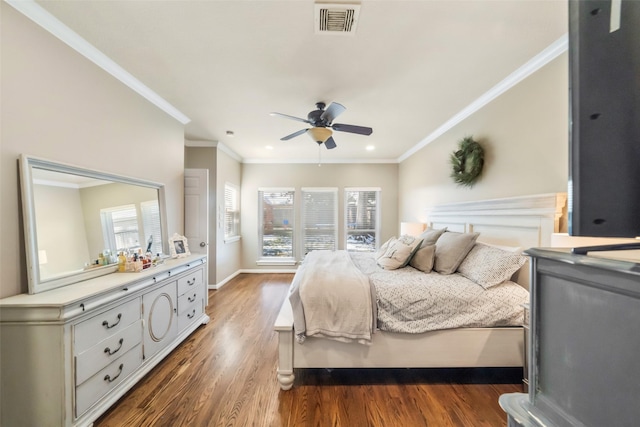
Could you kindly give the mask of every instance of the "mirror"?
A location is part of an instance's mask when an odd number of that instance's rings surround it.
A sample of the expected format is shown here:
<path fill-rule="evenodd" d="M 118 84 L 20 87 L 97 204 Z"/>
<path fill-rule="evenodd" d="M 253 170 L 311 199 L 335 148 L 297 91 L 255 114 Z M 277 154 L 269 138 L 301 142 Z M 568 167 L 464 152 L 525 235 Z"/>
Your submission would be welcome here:
<path fill-rule="evenodd" d="M 90 170 L 23 155 L 20 159 L 22 199 L 27 258 L 29 293 L 33 294 L 71 284 L 117 271 L 118 256 L 119 252 L 166 254 L 167 242 L 164 196 L 164 188 L 162 184 Z"/>

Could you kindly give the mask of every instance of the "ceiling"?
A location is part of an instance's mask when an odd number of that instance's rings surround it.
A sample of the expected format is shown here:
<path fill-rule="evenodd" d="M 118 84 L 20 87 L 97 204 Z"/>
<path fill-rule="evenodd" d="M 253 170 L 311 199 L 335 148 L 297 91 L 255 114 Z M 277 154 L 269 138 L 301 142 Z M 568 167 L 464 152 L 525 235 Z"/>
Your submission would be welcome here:
<path fill-rule="evenodd" d="M 246 161 L 317 162 L 319 148 L 306 134 L 285 142 L 279 139 L 308 126 L 304 123 L 268 115 L 277 112 L 304 118 L 317 102 L 338 102 L 348 108 L 335 122 L 373 127 L 370 137 L 334 131 L 337 149 L 321 151 L 324 162 L 395 162 L 449 120 L 567 32 L 567 6 L 565 0 L 425 0 L 401 1 L 361 0 L 355 35 L 316 34 L 314 30 L 314 2 L 305 0 L 211 1 L 39 1 L 40 5 L 189 118 L 184 130 L 187 140 L 220 142 Z"/>

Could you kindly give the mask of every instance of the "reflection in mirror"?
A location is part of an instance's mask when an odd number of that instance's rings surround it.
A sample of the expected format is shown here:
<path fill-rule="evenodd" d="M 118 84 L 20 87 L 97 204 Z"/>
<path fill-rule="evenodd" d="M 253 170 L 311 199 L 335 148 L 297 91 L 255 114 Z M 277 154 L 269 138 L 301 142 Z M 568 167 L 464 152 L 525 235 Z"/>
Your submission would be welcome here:
<path fill-rule="evenodd" d="M 29 269 L 29 293 L 36 293 L 116 271 L 117 255 L 121 252 L 162 254 L 167 240 L 164 230 L 164 187 L 160 184 L 87 170 L 22 155 L 21 165 L 27 254 Z"/>

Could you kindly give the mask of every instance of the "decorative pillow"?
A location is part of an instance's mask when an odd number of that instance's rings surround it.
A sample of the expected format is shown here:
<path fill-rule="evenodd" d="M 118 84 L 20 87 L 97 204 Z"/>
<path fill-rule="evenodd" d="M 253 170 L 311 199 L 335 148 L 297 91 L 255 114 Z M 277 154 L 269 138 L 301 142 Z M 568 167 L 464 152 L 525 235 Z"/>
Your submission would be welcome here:
<path fill-rule="evenodd" d="M 418 238 L 422 240 L 421 248 L 423 247 L 435 244 L 438 239 L 447 229 L 446 227 L 442 229 L 428 229 L 423 232 Z"/>
<path fill-rule="evenodd" d="M 508 251 L 492 246 L 476 243 L 469 253 L 457 269 L 459 273 L 486 289 L 497 285 L 509 280 L 518 269 L 523 266 L 527 259 L 518 253 Z"/>
<path fill-rule="evenodd" d="M 423 272 L 428 273 L 432 271 L 434 263 L 435 254 L 436 246 L 432 244 L 431 245 L 423 246 L 421 245 L 410 260 L 409 265 Z"/>
<path fill-rule="evenodd" d="M 377 259 L 378 265 L 385 269 L 389 270 L 401 268 L 406 266 L 415 252 L 420 247 L 421 240 L 410 236 L 401 236 L 401 237 L 390 243 L 384 255 Z"/>
<path fill-rule="evenodd" d="M 436 246 L 434 266 L 434 270 L 442 274 L 451 274 L 455 272 L 465 257 L 474 245 L 480 233 L 467 233 L 449 232 L 447 231 L 441 235 L 437 241 Z"/>
<path fill-rule="evenodd" d="M 376 252 L 374 257 L 377 260 L 385 254 L 388 248 L 396 239 L 396 237 L 394 236 L 387 240 Z"/>

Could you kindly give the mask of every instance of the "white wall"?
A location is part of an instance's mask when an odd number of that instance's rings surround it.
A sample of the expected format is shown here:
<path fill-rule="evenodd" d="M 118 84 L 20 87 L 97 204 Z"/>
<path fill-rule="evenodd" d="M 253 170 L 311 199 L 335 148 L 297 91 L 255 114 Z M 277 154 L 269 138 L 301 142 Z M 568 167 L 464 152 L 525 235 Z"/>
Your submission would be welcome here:
<path fill-rule="evenodd" d="M 344 187 L 381 187 L 381 242 L 398 233 L 399 226 L 398 216 L 398 164 L 324 164 L 320 167 L 315 164 L 244 164 L 242 170 L 241 220 L 242 234 L 242 269 L 265 268 L 255 265 L 259 257 L 258 234 L 259 229 L 258 188 L 265 187 L 293 187 L 297 190 L 296 197 L 300 198 L 299 192 L 302 187 L 337 187 L 339 191 L 339 249 L 344 247 Z"/>
<path fill-rule="evenodd" d="M 399 217 L 401 221 L 425 221 L 424 212 L 427 207 L 445 203 L 567 191 L 568 178 L 568 72 L 567 57 L 565 53 L 401 163 L 399 169 Z M 450 177 L 449 155 L 457 149 L 458 142 L 469 134 L 485 148 L 485 166 L 480 180 L 471 188 L 457 186 Z"/>
<path fill-rule="evenodd" d="M 1 70 L 0 183 L 0 233 L 3 237 L 0 253 L 0 297 L 10 296 L 27 290 L 26 263 L 19 193 L 17 158 L 22 153 L 92 169 L 164 183 L 166 188 L 168 230 L 183 230 L 183 202 L 184 126 L 156 107 L 6 4 L 0 2 L 1 41 Z"/>

